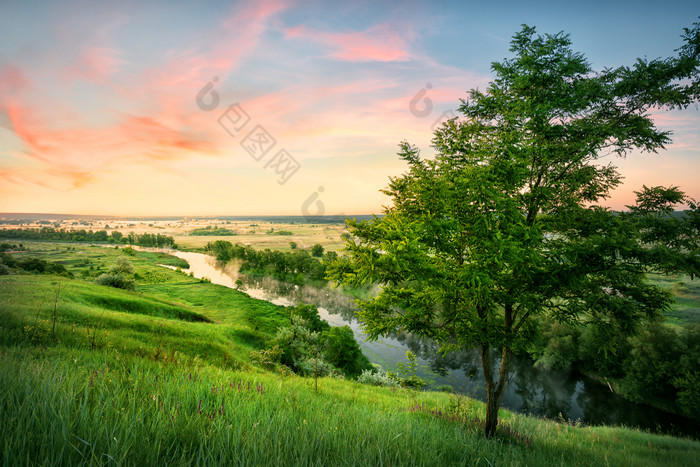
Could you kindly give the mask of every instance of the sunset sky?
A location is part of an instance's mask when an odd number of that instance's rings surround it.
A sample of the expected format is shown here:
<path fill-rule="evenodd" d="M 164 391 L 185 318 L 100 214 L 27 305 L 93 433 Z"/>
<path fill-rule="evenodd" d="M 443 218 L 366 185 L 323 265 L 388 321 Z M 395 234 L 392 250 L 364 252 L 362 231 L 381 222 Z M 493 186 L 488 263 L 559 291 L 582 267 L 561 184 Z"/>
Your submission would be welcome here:
<path fill-rule="evenodd" d="M 450 115 L 469 88 L 484 88 L 491 79 L 490 62 L 509 57 L 509 39 L 524 24 L 536 26 L 539 33 L 570 32 L 574 50 L 584 53 L 595 69 L 632 64 L 636 57 L 669 57 L 682 43 L 679 35 L 700 16 L 696 2 L 658 1 L 517 2 L 363 1 L 356 2 L 288 1 L 235 2 L 127 1 L 0 1 L 0 212 L 23 212 L 122 215 L 286 215 L 379 213 L 388 199 L 378 191 L 406 168 L 396 155 L 398 142 L 408 140 L 429 156 L 433 125 Z M 674 131 L 674 143 L 658 154 L 633 154 L 618 163 L 626 182 L 609 201 L 612 208 L 622 208 L 642 185 L 677 185 L 700 201 L 700 111 L 694 106 L 685 111 L 654 113 L 658 126 Z"/>

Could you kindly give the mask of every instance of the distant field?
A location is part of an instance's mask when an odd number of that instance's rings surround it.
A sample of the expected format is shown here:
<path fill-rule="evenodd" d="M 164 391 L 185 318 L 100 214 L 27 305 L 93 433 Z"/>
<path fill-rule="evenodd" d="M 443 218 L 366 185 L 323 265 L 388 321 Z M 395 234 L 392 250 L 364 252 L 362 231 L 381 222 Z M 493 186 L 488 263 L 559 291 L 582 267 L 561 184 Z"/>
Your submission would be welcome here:
<path fill-rule="evenodd" d="M 259 222 L 250 222 L 212 223 L 206 224 L 230 229 L 238 234 L 234 236 L 194 236 L 182 231 L 172 233 L 176 243 L 182 248 L 203 248 L 209 241 L 222 240 L 254 246 L 257 250 L 267 248 L 287 251 L 291 251 L 290 242 L 295 242 L 300 249 L 309 249 L 315 244 L 321 244 L 327 250 L 337 251 L 342 248 L 344 244 L 341 235 L 346 232 L 345 224 L 302 224 Z M 277 235 L 273 233 L 281 231 L 290 231 L 293 235 Z"/>
<path fill-rule="evenodd" d="M 91 219 L 88 221 L 66 220 L 48 224 L 44 221 L 40 222 L 30 222 L 20 225 L 2 225 L 0 228 L 34 228 L 49 227 L 63 229 L 107 230 L 109 232 L 117 230 L 125 234 L 129 232 L 159 234 L 172 236 L 179 247 L 185 249 L 202 249 L 211 241 L 222 240 L 250 245 L 258 249 L 268 248 L 286 251 L 291 251 L 290 242 L 295 242 L 300 249 L 309 249 L 315 244 L 320 244 L 328 251 L 339 251 L 344 245 L 341 235 L 347 231 L 344 223 L 334 223 L 304 224 L 293 222 L 275 222 L 259 220 L 182 219 L 178 220 L 133 220 L 127 219 L 117 220 L 111 219 L 101 220 Z M 233 232 L 237 235 L 201 235 L 207 229 L 225 229 Z M 271 233 L 284 230 L 290 231 L 293 235 L 275 235 Z M 195 231 L 199 235 L 191 235 Z"/>

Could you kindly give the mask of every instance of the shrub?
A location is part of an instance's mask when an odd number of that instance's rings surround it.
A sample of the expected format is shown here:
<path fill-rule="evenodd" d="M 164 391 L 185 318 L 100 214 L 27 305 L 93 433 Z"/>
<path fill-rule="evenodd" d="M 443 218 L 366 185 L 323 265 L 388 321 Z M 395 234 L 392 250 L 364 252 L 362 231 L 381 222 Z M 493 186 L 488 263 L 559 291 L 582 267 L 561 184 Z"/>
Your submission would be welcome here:
<path fill-rule="evenodd" d="M 110 268 L 110 273 L 114 275 L 134 275 L 134 269 L 131 263 L 128 259 L 123 257 L 119 257 L 115 262 L 111 269 Z"/>
<path fill-rule="evenodd" d="M 337 376 L 338 374 L 337 370 L 329 363 L 322 358 L 313 357 L 309 357 L 302 360 L 299 364 L 299 373 L 304 376 L 318 377 L 329 376 Z"/>
<path fill-rule="evenodd" d="M 95 279 L 95 284 L 103 285 L 126 290 L 135 290 L 135 282 L 131 279 L 126 278 L 119 274 L 102 274 Z"/>
<path fill-rule="evenodd" d="M 324 320 L 320 318 L 316 305 L 311 304 L 309 305 L 299 304 L 288 310 L 290 314 L 290 319 L 293 323 L 296 319 L 301 318 L 309 329 L 314 332 L 320 332 L 327 331 L 331 329 L 330 325 Z"/>
<path fill-rule="evenodd" d="M 373 385 L 378 386 L 391 387 L 395 387 L 399 386 L 399 382 L 388 374 L 380 369 L 381 370 L 369 369 L 364 369 L 360 375 L 357 379 L 359 383 Z"/>
<path fill-rule="evenodd" d="M 371 368 L 371 364 L 361 351 L 359 345 L 355 339 L 351 327 L 345 326 L 333 327 L 324 334 L 325 338 L 325 354 L 328 361 L 333 365 L 342 371 L 348 376 L 356 376 L 366 369 Z"/>

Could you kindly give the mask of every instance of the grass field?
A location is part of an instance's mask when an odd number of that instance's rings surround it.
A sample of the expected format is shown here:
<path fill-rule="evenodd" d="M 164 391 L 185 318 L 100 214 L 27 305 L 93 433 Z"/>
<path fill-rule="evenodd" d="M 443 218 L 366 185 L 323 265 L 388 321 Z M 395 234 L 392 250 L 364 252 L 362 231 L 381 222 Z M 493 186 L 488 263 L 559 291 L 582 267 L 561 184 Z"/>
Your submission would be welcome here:
<path fill-rule="evenodd" d="M 38 243 L 28 245 L 30 251 L 21 255 L 40 257 L 65 264 L 76 279 L 47 275 L 0 275 L 0 435 L 3 465 L 49 464 L 72 465 L 161 465 L 165 464 L 246 465 L 694 465 L 700 457 L 700 442 L 611 427 L 578 427 L 501 411 L 502 427 L 496 439 L 485 439 L 477 419 L 485 416 L 483 403 L 449 394 L 365 386 L 349 380 L 320 378 L 316 392 L 313 380 L 264 370 L 251 359 L 251 351 L 262 349 L 284 319 L 276 306 L 156 265 L 170 259 L 158 254 L 138 252 L 131 256 L 113 248 Z M 139 278 L 135 293 L 92 284 L 91 277 L 123 256 L 129 257 Z M 54 309 L 58 318 L 53 332 Z"/>
<path fill-rule="evenodd" d="M 650 275 L 650 279 L 654 282 L 672 292 L 675 298 L 675 302 L 672 306 L 670 311 L 664 314 L 667 322 L 676 325 L 682 325 L 688 323 L 700 324 L 700 278 L 691 279 L 689 276 L 681 275 L 666 276 L 656 275 Z"/>
<path fill-rule="evenodd" d="M 346 232 L 345 224 L 286 224 L 258 222 L 253 224 L 206 224 L 210 225 L 223 225 L 236 231 L 239 235 L 233 236 L 193 236 L 177 233 L 173 235 L 176 243 L 182 248 L 195 249 L 203 248 L 209 241 L 223 240 L 252 246 L 257 249 L 267 248 L 286 251 L 291 251 L 290 242 L 295 242 L 300 249 L 309 249 L 315 244 L 321 244 L 327 250 L 337 251 L 345 245 L 341 235 Z M 274 231 L 290 231 L 293 235 L 275 235 Z"/>

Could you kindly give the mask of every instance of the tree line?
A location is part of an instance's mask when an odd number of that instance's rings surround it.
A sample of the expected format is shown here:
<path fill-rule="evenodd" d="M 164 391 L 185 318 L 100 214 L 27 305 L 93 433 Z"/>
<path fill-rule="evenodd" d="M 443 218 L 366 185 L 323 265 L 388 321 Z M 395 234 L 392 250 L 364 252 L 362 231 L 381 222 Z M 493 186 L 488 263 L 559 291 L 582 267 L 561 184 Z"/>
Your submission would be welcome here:
<path fill-rule="evenodd" d="M 6 229 L 0 230 L 0 238 L 31 240 L 67 241 L 76 242 L 115 243 L 164 248 L 164 247 L 177 248 L 173 237 L 161 234 L 153 234 L 149 233 L 139 234 L 132 232 L 126 235 L 116 230 L 109 233 L 105 230 L 94 231 L 81 229 L 77 230 L 58 229 L 47 227 L 40 228 L 14 229 Z"/>
<path fill-rule="evenodd" d="M 337 254 L 333 252 L 323 252 L 322 245 L 314 245 L 311 252 L 297 249 L 291 252 L 285 252 L 267 249 L 257 250 L 250 246 L 243 245 L 239 243 L 235 245 L 225 240 L 217 240 L 206 245 L 205 251 L 214 256 L 222 263 L 226 263 L 234 259 L 242 260 L 240 272 L 248 274 L 272 276 L 285 281 L 300 285 L 309 282 L 326 282 L 326 262 L 337 260 Z"/>

